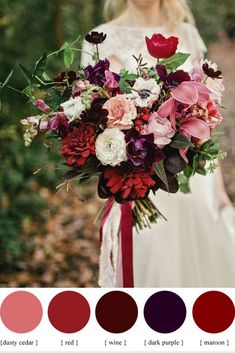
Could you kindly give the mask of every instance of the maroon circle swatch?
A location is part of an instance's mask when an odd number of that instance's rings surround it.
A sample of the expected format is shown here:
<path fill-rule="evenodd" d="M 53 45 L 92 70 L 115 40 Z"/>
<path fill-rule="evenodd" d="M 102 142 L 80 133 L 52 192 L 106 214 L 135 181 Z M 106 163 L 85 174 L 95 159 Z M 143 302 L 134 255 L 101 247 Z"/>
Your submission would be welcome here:
<path fill-rule="evenodd" d="M 42 306 L 38 298 L 33 294 L 29 292 L 25 291 L 17 291 L 10 294 L 6 297 L 2 303 L 0 311 L 1 318 L 4 324 L 7 328 L 13 332 L 18 333 L 25 333 L 33 331 L 39 324 L 42 318 L 43 311 Z"/>
<path fill-rule="evenodd" d="M 78 293 L 74 291 L 65 291 L 56 295 L 51 301 L 48 308 L 48 316 L 51 323 L 58 331 L 65 333 L 73 333 L 77 332 L 81 330 L 85 327 L 89 320 L 90 316 L 90 308 L 88 302 L 85 297 Z"/>
<path fill-rule="evenodd" d="M 121 333 L 125 332 L 131 328 L 135 323 L 137 319 L 138 314 L 138 310 L 137 305 L 133 298 L 128 294 L 124 292 L 120 291 L 112 291 L 102 296 L 98 302 L 96 308 L 96 318 L 100 326 L 105 330 L 112 333 Z"/>
<path fill-rule="evenodd" d="M 210 291 L 201 295 L 195 302 L 193 308 L 193 317 L 195 322 L 200 329 L 208 333 L 220 333 L 226 330 L 232 323 L 234 319 L 235 315 L 235 310 L 234 305 L 231 299 L 225 294 L 219 291 Z"/>

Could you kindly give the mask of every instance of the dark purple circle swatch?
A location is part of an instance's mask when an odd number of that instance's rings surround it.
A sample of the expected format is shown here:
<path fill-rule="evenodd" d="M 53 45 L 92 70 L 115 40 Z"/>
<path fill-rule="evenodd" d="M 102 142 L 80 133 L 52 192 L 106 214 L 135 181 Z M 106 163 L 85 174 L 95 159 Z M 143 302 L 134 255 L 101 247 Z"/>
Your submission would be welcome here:
<path fill-rule="evenodd" d="M 100 326 L 105 330 L 112 333 L 121 333 L 125 332 L 131 328 L 135 323 L 137 319 L 138 314 L 138 310 L 137 305 L 133 298 L 128 294 L 124 292 L 120 291 L 114 291 L 107 293 L 101 297 L 96 306 L 96 318 Z"/>
<path fill-rule="evenodd" d="M 147 301 L 144 308 L 144 315 L 146 323 L 155 331 L 161 333 L 169 333 L 173 332 L 177 330 L 181 327 L 185 320 L 186 316 L 186 307 L 184 302 L 179 295 L 173 292 L 169 291 L 161 291 L 152 295 Z"/>

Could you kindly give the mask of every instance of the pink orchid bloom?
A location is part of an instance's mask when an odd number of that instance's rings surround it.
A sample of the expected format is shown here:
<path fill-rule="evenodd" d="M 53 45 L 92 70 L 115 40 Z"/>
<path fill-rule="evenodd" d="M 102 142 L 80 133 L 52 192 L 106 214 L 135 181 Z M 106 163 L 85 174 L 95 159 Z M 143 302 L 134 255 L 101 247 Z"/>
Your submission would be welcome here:
<path fill-rule="evenodd" d="M 188 120 L 181 125 L 179 129 L 180 133 L 188 137 L 190 137 L 192 136 L 200 140 L 208 140 L 210 137 L 210 129 L 206 122 L 200 119 L 196 118 L 189 118 Z"/>
<path fill-rule="evenodd" d="M 210 97 L 210 92 L 208 88 L 204 85 L 198 82 L 192 81 L 184 81 L 177 87 L 173 89 L 172 88 L 171 94 L 173 98 L 179 102 L 186 104 L 192 105 L 198 103 L 202 103 L 208 101 Z"/>
<path fill-rule="evenodd" d="M 161 105 L 157 111 L 158 115 L 164 118 L 170 117 L 171 124 L 175 130 L 176 128 L 176 112 L 179 102 L 188 105 L 192 105 L 198 103 L 207 102 L 209 99 L 209 95 L 210 91 L 202 84 L 192 81 L 184 81 L 177 87 L 171 90 L 171 97 L 165 102 Z M 188 137 L 192 136 L 200 139 L 205 140 L 210 137 L 210 130 L 207 124 L 203 121 L 199 119 L 195 118 L 190 118 L 180 126 L 180 132 Z"/>

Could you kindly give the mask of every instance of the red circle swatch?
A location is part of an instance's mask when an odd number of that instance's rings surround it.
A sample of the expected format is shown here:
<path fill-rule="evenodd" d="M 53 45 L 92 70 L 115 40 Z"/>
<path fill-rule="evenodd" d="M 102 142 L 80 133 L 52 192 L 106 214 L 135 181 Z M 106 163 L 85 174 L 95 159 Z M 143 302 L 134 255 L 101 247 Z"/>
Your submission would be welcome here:
<path fill-rule="evenodd" d="M 56 295 L 51 301 L 48 308 L 48 316 L 51 323 L 58 331 L 65 333 L 74 333 L 79 331 L 85 327 L 89 320 L 90 316 L 90 308 L 87 300 L 80 294 L 74 291 L 65 291 Z"/>
<path fill-rule="evenodd" d="M 195 322 L 200 329 L 208 333 L 220 333 L 226 330 L 232 323 L 234 319 L 235 315 L 235 310 L 234 305 L 231 299 L 225 294 L 221 292 L 217 291 L 210 291 L 203 294 L 198 298 L 194 304 L 193 309 L 193 317 Z"/>
<path fill-rule="evenodd" d="M 105 330 L 112 333 L 121 333 L 125 332 L 131 328 L 135 324 L 138 314 L 138 310 L 137 305 L 133 298 L 128 294 L 124 292 L 120 291 L 112 291 L 102 296 L 98 302 L 96 308 L 96 318 L 100 326 Z"/>

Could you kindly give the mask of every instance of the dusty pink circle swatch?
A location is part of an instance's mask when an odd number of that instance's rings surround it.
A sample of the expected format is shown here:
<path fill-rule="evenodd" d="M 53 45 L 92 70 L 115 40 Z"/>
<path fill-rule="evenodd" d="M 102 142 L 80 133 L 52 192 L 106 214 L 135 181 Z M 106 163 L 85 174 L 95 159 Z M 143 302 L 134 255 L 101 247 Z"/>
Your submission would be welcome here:
<path fill-rule="evenodd" d="M 16 333 L 25 333 L 30 332 L 36 328 L 39 324 L 42 318 L 43 309 L 41 304 L 37 297 L 33 294 L 29 292 L 25 291 L 17 291 L 7 296 L 2 303 L 0 310 L 0 315 L 3 322 L 6 327 L 10 330 Z"/>

